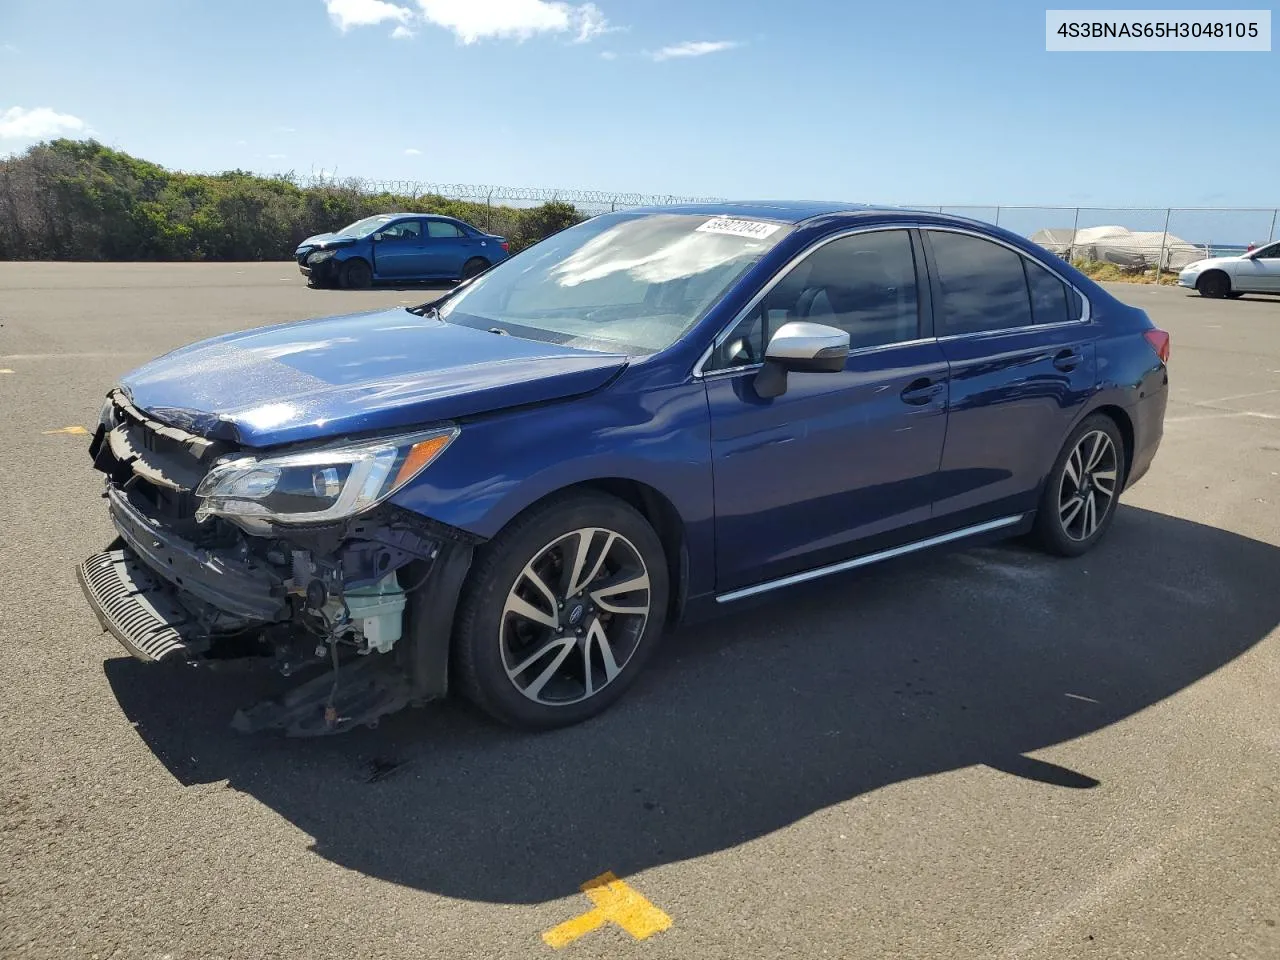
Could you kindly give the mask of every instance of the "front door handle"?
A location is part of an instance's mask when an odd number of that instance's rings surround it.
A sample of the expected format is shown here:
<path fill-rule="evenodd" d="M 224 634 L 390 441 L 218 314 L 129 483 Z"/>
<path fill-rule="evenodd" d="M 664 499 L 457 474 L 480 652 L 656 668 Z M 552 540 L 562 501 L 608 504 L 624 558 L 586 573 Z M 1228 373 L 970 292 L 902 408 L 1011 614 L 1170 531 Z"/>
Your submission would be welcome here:
<path fill-rule="evenodd" d="M 1053 363 L 1056 368 L 1062 371 L 1067 372 L 1071 371 L 1078 367 L 1083 360 L 1083 355 L 1079 350 L 1071 349 L 1064 349 L 1057 354 L 1054 358 Z"/>
<path fill-rule="evenodd" d="M 943 381 L 935 381 L 928 378 L 918 378 L 907 385 L 900 394 L 902 400 L 906 403 L 913 405 L 924 405 L 931 402 L 942 393 L 944 386 Z"/>

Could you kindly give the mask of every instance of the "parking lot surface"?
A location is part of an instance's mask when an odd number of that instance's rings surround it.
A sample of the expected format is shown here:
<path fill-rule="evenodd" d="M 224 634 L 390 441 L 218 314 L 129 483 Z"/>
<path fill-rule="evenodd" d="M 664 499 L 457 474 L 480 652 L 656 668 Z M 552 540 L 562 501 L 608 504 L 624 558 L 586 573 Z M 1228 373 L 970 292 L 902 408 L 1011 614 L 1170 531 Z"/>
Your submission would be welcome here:
<path fill-rule="evenodd" d="M 299 741 L 235 735 L 228 719 L 263 691 L 239 676 L 145 669 L 100 630 L 78 590 L 72 567 L 113 535 L 85 449 L 103 394 L 121 374 L 153 356 L 198 338 L 248 326 L 431 299 L 425 290 L 309 291 L 292 264 L 0 264 L 0 957 L 628 957 L 1269 958 L 1280 956 L 1280 313 L 1280 297 L 1209 302 L 1177 289 L 1117 285 L 1113 290 L 1172 332 L 1172 394 L 1164 443 L 1149 476 L 1127 494 L 1107 540 L 1081 560 L 1056 560 L 1015 545 L 903 560 L 801 589 L 670 637 L 632 693 L 606 715 L 577 728 L 535 736 L 498 729 L 455 701 L 425 706 L 340 738 Z"/>

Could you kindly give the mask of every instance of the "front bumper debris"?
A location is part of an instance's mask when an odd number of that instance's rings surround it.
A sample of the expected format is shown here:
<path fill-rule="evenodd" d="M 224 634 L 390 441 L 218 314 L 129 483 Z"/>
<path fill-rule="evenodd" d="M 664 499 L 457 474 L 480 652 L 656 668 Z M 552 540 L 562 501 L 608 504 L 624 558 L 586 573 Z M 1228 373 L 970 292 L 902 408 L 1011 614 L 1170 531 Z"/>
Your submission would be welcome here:
<path fill-rule="evenodd" d="M 243 666 L 299 677 L 300 684 L 284 697 L 238 712 L 233 725 L 244 732 L 275 730 L 295 737 L 328 734 L 372 723 L 410 703 L 435 699 L 446 694 L 453 612 L 478 538 L 388 503 L 342 522 L 250 532 L 218 518 L 196 522 L 197 485 L 217 458 L 237 452 L 234 443 L 195 434 L 137 409 L 121 391 L 114 391 L 90 449 L 96 468 L 106 475 L 104 495 L 119 538 L 112 547 L 85 560 L 76 570 L 86 597 L 99 621 L 136 658 L 150 662 L 181 662 L 213 668 Z M 376 643 L 357 599 L 394 574 L 404 591 L 401 630 L 388 644 Z"/>
<path fill-rule="evenodd" d="M 77 566 L 77 575 L 88 602 L 105 630 L 110 631 L 132 655 L 143 661 L 182 661 L 188 659 L 199 646 L 198 632 L 191 616 L 177 600 L 172 588 L 126 550 L 116 549 L 93 555 Z"/>

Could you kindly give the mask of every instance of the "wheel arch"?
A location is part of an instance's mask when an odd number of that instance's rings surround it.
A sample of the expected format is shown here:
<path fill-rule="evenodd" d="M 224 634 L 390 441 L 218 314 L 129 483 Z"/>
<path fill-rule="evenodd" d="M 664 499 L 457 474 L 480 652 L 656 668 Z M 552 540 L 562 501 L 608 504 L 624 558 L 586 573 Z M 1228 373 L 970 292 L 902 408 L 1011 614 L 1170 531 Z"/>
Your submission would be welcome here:
<path fill-rule="evenodd" d="M 1124 444 L 1124 466 L 1126 484 L 1130 475 L 1133 460 L 1135 441 L 1135 435 L 1132 420 L 1127 412 L 1122 407 L 1111 404 L 1104 404 L 1089 411 L 1088 417 L 1099 414 L 1109 417 L 1116 425 L 1121 434 Z"/>
<path fill-rule="evenodd" d="M 632 478 L 612 477 L 600 477 L 580 481 L 551 491 L 526 505 L 517 513 L 506 521 L 504 528 L 551 499 L 558 499 L 579 491 L 591 491 L 601 493 L 622 501 L 638 511 L 654 529 L 662 543 L 670 577 L 671 586 L 666 617 L 668 624 L 677 623 L 683 612 L 688 591 L 689 552 L 687 532 L 679 511 L 667 496 L 653 486 Z"/>

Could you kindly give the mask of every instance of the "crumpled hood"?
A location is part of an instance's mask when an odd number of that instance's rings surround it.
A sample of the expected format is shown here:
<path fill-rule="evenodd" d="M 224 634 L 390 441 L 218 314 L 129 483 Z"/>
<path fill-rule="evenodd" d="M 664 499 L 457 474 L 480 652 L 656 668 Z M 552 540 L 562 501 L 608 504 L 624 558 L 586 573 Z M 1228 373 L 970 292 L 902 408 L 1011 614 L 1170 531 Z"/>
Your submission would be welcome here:
<path fill-rule="evenodd" d="M 417 426 L 511 407 L 568 398 L 592 391 L 609 382 L 627 363 L 626 357 L 503 336 L 393 309 L 281 325 L 225 335 L 184 347 L 144 365 L 123 378 L 122 385 L 136 406 L 172 426 L 258 448 L 349 433 Z"/>
<path fill-rule="evenodd" d="M 298 246 L 295 252 L 299 252 L 305 248 L 324 249 L 351 245 L 359 241 L 357 237 L 336 233 L 322 233 L 305 238 Z"/>

